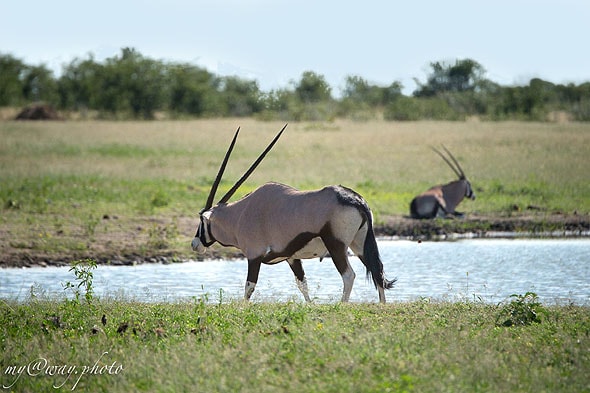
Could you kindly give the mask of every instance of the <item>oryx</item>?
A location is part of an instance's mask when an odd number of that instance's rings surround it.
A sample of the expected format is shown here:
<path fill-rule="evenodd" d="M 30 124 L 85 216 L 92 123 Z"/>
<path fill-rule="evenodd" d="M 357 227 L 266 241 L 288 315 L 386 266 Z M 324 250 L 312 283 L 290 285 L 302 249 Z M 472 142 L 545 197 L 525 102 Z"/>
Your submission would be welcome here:
<path fill-rule="evenodd" d="M 355 278 L 355 274 L 349 263 L 347 252 L 349 248 L 361 259 L 378 290 L 380 302 L 385 302 L 384 289 L 391 289 L 395 281 L 386 280 L 373 229 L 372 214 L 365 200 L 357 192 L 342 186 L 329 186 L 313 191 L 300 191 L 287 185 L 271 182 L 264 184 L 238 201 L 227 202 L 275 144 L 285 129 L 285 125 L 254 163 L 224 196 L 213 206 L 214 197 L 240 129 L 235 134 L 211 188 L 205 207 L 199 213 L 200 222 L 191 245 L 193 250 L 201 253 L 216 242 L 224 246 L 234 246 L 241 250 L 249 262 L 245 290 L 245 300 L 250 298 L 257 284 L 261 264 L 274 264 L 286 260 L 294 273 L 297 285 L 306 301 L 310 301 L 305 274 L 300 260 L 330 255 L 344 283 L 342 302 L 348 301 Z"/>
<path fill-rule="evenodd" d="M 412 218 L 423 219 L 428 219 L 437 217 L 462 216 L 463 214 L 454 210 L 465 197 L 475 200 L 475 195 L 471 186 L 458 162 L 444 145 L 442 147 L 451 159 L 455 166 L 438 150 L 432 146 L 432 148 L 449 166 L 455 173 L 458 177 L 458 180 L 442 185 L 435 186 L 417 196 L 411 201 L 410 208 L 410 213 Z"/>

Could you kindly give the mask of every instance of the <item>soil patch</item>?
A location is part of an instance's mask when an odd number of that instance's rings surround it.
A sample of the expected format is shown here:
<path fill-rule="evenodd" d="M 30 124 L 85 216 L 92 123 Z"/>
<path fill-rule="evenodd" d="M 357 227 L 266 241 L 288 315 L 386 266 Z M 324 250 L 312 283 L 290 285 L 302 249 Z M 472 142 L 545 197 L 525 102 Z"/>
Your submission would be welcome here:
<path fill-rule="evenodd" d="M 15 120 L 62 120 L 58 113 L 53 106 L 46 104 L 35 104 L 26 107 L 16 116 Z"/>

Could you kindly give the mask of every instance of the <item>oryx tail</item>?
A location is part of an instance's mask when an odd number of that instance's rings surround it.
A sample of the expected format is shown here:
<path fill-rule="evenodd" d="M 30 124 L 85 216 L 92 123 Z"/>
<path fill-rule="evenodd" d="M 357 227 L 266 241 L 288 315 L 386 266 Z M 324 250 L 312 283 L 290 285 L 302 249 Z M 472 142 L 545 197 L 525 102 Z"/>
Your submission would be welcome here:
<path fill-rule="evenodd" d="M 367 265 L 367 277 L 371 276 L 373 282 L 376 288 L 381 287 L 385 289 L 391 289 L 397 280 L 398 279 L 386 280 L 383 274 L 383 266 L 378 248 L 377 243 L 372 224 L 370 218 L 364 245 L 363 250 L 363 258 Z"/>
<path fill-rule="evenodd" d="M 362 226 L 366 225 L 367 229 L 363 246 L 363 255 L 358 257 L 365 263 L 367 278 L 371 277 L 376 288 L 391 289 L 396 281 L 396 279 L 392 280 L 386 280 L 383 274 L 383 267 L 373 227 L 373 220 L 372 213 L 368 205 L 362 196 L 353 190 L 344 186 L 340 186 L 344 191 L 339 194 L 341 203 L 353 206 L 359 210 L 364 219 Z"/>

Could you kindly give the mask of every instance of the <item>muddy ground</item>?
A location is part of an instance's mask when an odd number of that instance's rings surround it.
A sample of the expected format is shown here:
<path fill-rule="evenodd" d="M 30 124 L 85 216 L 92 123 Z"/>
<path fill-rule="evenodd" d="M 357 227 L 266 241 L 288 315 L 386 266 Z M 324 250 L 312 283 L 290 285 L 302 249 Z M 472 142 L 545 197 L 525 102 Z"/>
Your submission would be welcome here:
<path fill-rule="evenodd" d="M 119 230 L 98 234 L 87 246 L 85 250 L 54 250 L 48 251 L 33 244 L 29 247 L 11 238 L 9 233 L 3 233 L 0 239 L 0 267 L 64 266 L 75 260 L 91 258 L 101 264 L 128 265 L 142 263 L 167 263 L 178 262 L 191 258 L 224 258 L 241 257 L 241 253 L 236 249 L 217 246 L 212 247 L 205 256 L 198 256 L 190 251 L 190 236 L 194 233 L 196 224 L 193 217 L 176 218 L 174 225 L 178 228 L 179 237 L 186 237 L 185 241 L 167 245 L 152 247 L 146 246 L 145 231 L 141 228 L 163 220 L 155 218 L 137 226 L 135 230 Z M 590 214 L 548 214 L 538 215 L 532 214 L 507 217 L 495 217 L 474 215 L 461 219 L 416 220 L 399 216 L 382 218 L 383 223 L 375 226 L 376 236 L 383 238 L 404 238 L 418 241 L 425 240 L 442 240 L 467 234 L 471 237 L 500 237 L 504 236 L 517 237 L 590 237 Z"/>

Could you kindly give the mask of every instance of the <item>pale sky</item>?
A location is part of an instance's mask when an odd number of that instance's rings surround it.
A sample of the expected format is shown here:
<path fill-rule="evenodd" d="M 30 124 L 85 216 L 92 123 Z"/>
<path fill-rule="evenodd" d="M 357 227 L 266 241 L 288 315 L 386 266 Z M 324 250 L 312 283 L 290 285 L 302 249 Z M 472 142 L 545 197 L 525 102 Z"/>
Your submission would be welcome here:
<path fill-rule="evenodd" d="M 119 54 L 122 47 L 133 47 L 146 57 L 173 62 L 188 62 L 205 68 L 218 75 L 233 75 L 256 80 L 263 91 L 290 87 L 290 81 L 299 81 L 304 70 L 323 75 L 337 97 L 348 75 L 358 75 L 374 84 L 386 86 L 397 80 L 403 84 L 405 93 L 410 94 L 415 88 L 413 77 L 425 82 L 430 69 L 429 62 L 470 58 L 480 63 L 487 70 L 486 77 L 503 85 L 524 84 L 534 77 L 557 83 L 578 83 L 590 81 L 590 0 L 502 0 L 488 1 L 466 0 L 359 1 L 305 0 L 105 0 L 89 2 L 81 0 L 0 0 L 0 53 L 13 55 L 31 65 L 43 63 L 59 75 L 63 64 L 92 53 L 97 61 Z"/>

